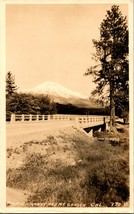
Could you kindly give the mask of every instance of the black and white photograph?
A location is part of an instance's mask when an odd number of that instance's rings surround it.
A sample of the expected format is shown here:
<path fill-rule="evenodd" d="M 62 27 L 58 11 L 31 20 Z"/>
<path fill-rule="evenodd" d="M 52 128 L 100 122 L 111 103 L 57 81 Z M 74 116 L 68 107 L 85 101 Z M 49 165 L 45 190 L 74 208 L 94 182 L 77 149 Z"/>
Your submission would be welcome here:
<path fill-rule="evenodd" d="M 133 68 L 132 19 L 132 10 L 133 4 L 132 0 L 120 1 L 69 1 L 17 1 L 3 1 L 5 26 L 3 35 L 5 43 L 4 51 L 5 67 L 2 71 L 4 96 L 3 106 L 5 114 L 1 114 L 1 120 L 5 121 L 3 125 L 5 132 L 4 138 L 5 150 L 2 155 L 5 156 L 5 177 L 3 176 L 5 184 L 5 211 L 35 211 L 42 210 L 46 212 L 64 212 L 128 213 L 132 212 L 133 202 L 133 97 Z"/>

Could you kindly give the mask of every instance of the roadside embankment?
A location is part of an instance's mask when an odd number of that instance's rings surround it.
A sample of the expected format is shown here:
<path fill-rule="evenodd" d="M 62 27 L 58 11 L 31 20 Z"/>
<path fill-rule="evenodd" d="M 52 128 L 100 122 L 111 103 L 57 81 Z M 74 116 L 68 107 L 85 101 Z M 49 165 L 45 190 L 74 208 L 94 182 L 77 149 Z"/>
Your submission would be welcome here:
<path fill-rule="evenodd" d="M 67 127 L 69 128 L 58 129 L 54 131 L 48 131 L 38 135 L 38 140 L 31 137 L 31 140 L 24 141 L 20 143 L 16 142 L 16 147 L 12 147 L 12 144 L 8 144 L 7 153 L 7 188 L 8 186 L 7 197 L 10 191 L 10 197 L 8 197 L 7 206 L 18 206 L 18 203 L 16 203 L 17 191 L 18 190 L 25 195 L 23 204 L 21 200 L 21 206 L 25 206 L 29 207 L 33 206 L 37 207 L 44 206 L 44 207 L 51 206 L 53 207 L 58 206 L 63 206 L 65 207 L 70 206 L 74 207 L 83 206 L 89 207 L 98 205 L 103 207 L 122 206 L 129 200 L 129 157 L 128 144 L 129 142 L 127 136 L 126 129 L 122 131 L 124 133 L 119 133 L 120 136 L 126 135 L 126 141 L 114 146 L 106 141 L 101 141 L 91 138 L 82 131 L 72 127 Z M 11 189 L 17 190 L 15 194 L 11 198 Z M 28 194 L 24 192 L 28 190 Z"/>

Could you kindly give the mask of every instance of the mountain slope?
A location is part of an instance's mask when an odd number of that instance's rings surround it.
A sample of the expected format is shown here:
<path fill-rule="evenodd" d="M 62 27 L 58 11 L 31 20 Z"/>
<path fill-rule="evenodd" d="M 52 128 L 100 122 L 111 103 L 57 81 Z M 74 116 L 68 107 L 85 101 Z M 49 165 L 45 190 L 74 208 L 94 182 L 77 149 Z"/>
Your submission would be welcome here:
<path fill-rule="evenodd" d="M 59 84 L 54 82 L 47 81 L 37 86 L 30 90 L 29 91 L 30 93 L 41 94 L 45 94 L 47 95 L 60 97 L 67 98 L 78 98 L 87 99 L 87 97 L 86 96 L 81 94 L 77 92 L 74 92 L 63 86 Z"/>
<path fill-rule="evenodd" d="M 54 102 L 62 104 L 71 104 L 77 107 L 82 108 L 103 108 L 102 104 L 90 98 L 89 98 L 82 94 L 77 92 L 72 91 L 69 89 L 55 82 L 47 81 L 29 90 L 25 91 L 25 93 L 39 94 L 48 95 L 53 101 Z"/>

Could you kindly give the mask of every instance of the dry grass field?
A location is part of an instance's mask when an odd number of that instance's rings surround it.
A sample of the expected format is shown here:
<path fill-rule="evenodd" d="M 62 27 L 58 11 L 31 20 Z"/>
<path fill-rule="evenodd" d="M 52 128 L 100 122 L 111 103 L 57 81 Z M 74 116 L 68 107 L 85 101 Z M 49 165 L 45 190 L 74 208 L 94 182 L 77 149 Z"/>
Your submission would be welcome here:
<path fill-rule="evenodd" d="M 50 130 L 44 132 L 42 131 L 34 135 L 27 136 L 27 140 L 22 136 L 13 140 L 9 137 L 7 145 L 7 206 L 16 207 L 20 206 L 23 207 L 59 207 L 57 206 L 66 207 L 70 206 L 75 207 L 83 206 L 87 207 L 96 206 L 96 205 L 105 207 L 118 206 L 127 206 L 129 199 L 129 145 L 128 126 L 118 124 L 118 132 L 111 134 L 107 132 L 96 132 L 94 136 L 96 138 L 91 138 L 86 134 L 84 132 L 72 127 L 68 127 L 60 129 Z M 111 139 L 113 138 L 119 139 L 117 141 Z"/>

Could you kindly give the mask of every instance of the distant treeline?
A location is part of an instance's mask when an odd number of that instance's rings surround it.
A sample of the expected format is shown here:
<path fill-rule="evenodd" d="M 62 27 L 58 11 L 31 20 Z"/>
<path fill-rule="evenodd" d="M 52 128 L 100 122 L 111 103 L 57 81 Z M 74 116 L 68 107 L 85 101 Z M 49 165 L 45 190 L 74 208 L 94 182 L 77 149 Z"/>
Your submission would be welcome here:
<path fill-rule="evenodd" d="M 48 96 L 42 95 L 37 95 L 22 93 L 14 93 L 11 95 L 6 95 L 6 119 L 9 120 L 12 113 L 19 114 L 82 114 L 80 115 L 89 114 L 100 114 L 98 115 L 109 114 L 108 109 L 100 108 L 101 109 L 95 108 L 80 108 L 71 104 L 61 104 L 53 102 Z"/>
<path fill-rule="evenodd" d="M 71 104 L 62 104 L 56 103 L 56 107 L 59 114 L 73 114 L 88 115 L 105 115 L 109 114 L 109 110 L 106 108 L 82 108 L 75 106 Z"/>
<path fill-rule="evenodd" d="M 35 95 L 23 93 L 14 93 L 11 95 L 6 95 L 6 107 L 7 119 L 9 119 L 11 114 L 11 113 L 20 114 L 53 114 L 57 113 L 56 106 L 56 104 L 50 100 L 51 99 L 47 96 L 41 95 Z"/>

